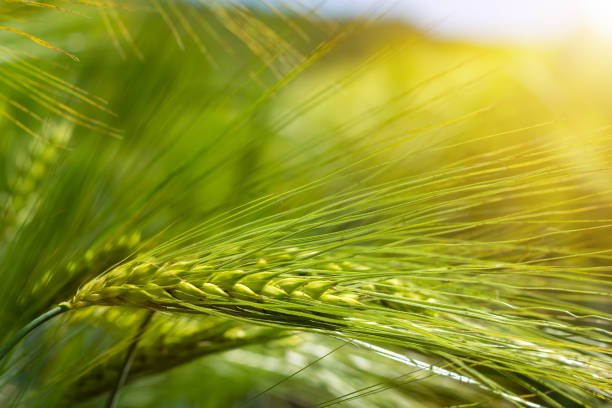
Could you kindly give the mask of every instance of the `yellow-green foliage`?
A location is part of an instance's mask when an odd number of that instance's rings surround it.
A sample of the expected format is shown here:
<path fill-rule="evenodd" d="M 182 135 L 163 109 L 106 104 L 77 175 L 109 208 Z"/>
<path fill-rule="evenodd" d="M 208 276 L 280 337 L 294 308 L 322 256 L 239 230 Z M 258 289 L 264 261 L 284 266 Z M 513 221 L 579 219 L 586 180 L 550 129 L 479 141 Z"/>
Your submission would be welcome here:
<path fill-rule="evenodd" d="M 342 22 L 298 2 L 180 1 L 171 0 L 38 2 L 0 0 L 0 163 L 0 187 L 3 191 L 0 249 L 0 406 L 99 406 L 93 397 L 110 391 L 109 403 L 130 406 L 225 406 L 324 407 L 332 405 L 430 408 L 455 406 L 602 407 L 609 403 L 612 385 L 609 230 L 612 226 L 610 100 L 610 66 L 586 47 L 547 49 L 475 46 L 437 41 L 371 14 Z M 304 336 L 305 342 L 287 341 L 288 333 Z M 300 362 L 291 371 L 278 362 Z M 568 54 L 585 64 L 568 63 Z M 80 58 L 78 65 L 61 53 Z"/>

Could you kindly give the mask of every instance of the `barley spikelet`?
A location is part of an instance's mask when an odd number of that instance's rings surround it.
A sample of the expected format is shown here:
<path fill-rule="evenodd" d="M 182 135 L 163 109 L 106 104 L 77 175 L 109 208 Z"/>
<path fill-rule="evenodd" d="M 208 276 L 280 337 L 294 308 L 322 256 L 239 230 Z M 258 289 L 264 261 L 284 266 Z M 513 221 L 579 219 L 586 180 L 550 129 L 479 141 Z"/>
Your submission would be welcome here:
<path fill-rule="evenodd" d="M 408 280 L 393 278 L 409 272 L 397 266 L 390 272 L 388 262 L 376 263 L 372 261 L 366 266 L 361 263 L 323 263 L 317 272 L 281 272 L 262 268 L 268 261 L 257 260 L 250 263 L 251 269 L 219 270 L 192 259 L 158 264 L 151 262 L 132 262 L 121 266 L 83 286 L 67 305 L 76 309 L 94 305 L 114 305 L 131 306 L 156 310 L 225 315 L 238 319 L 281 326 L 322 331 L 349 337 L 366 338 L 403 345 L 409 344 L 414 349 L 447 358 L 451 355 L 460 362 L 476 350 L 481 350 L 483 360 L 477 363 L 495 370 L 515 370 L 517 366 L 507 365 L 510 355 L 523 373 L 540 379 L 555 372 L 555 380 L 583 390 L 591 387 L 606 391 L 612 384 L 601 380 L 611 367 L 609 360 L 605 358 L 601 347 L 582 343 L 564 335 L 551 338 L 552 333 L 577 333 L 589 331 L 589 335 L 604 339 L 592 330 L 582 329 L 552 317 L 545 321 L 536 318 L 537 314 L 512 317 L 499 313 L 493 302 L 485 308 L 481 303 L 478 310 L 453 305 L 454 299 L 446 294 L 429 290 L 416 288 Z M 569 366 L 586 367 L 581 374 L 567 375 Z M 376 281 L 362 279 L 365 273 L 381 277 Z M 299 250 L 298 255 L 286 254 L 299 266 Z M 499 348 L 486 347 L 492 342 L 499 344 Z M 588 355 L 587 351 L 601 356 L 595 357 Z"/>
<path fill-rule="evenodd" d="M 130 380 L 162 372 L 200 357 L 242 347 L 280 339 L 289 336 L 290 332 L 267 327 L 259 327 L 225 319 L 206 317 L 179 317 L 156 314 L 148 330 L 139 341 L 129 375 Z M 66 404 L 91 398 L 110 390 L 114 385 L 123 361 L 121 353 L 107 357 L 83 373 L 70 389 Z M 118 320 L 113 319 L 114 324 L 123 326 L 122 330 L 129 330 L 129 321 L 122 322 L 126 317 L 124 312 Z"/>
<path fill-rule="evenodd" d="M 10 239 L 18 229 L 27 223 L 39 204 L 39 189 L 46 179 L 51 177 L 50 170 L 57 162 L 61 154 L 61 148 L 69 141 L 71 134 L 71 128 L 68 123 L 64 122 L 58 124 L 51 124 L 48 132 L 50 140 L 41 140 L 33 138 L 28 144 L 27 151 L 17 156 L 13 175 L 10 184 L 11 190 L 4 193 L 4 219 L 1 227 L 0 233 L 4 239 Z"/>
<path fill-rule="evenodd" d="M 32 286 L 19 297 L 18 302 L 21 315 L 28 315 L 35 316 L 44 312 L 68 297 L 76 291 L 80 285 L 98 276 L 108 269 L 122 262 L 126 262 L 133 257 L 140 240 L 140 233 L 134 233 L 129 235 L 122 235 L 115 239 L 105 240 L 95 243 L 79 257 L 56 269 L 46 270 Z"/>
<path fill-rule="evenodd" d="M 63 286 L 57 289 L 54 295 L 50 300 L 50 304 L 58 303 L 77 290 L 81 283 L 92 279 L 99 275 L 109 268 L 121 262 L 129 260 L 140 241 L 140 233 L 133 233 L 129 235 L 122 235 L 118 239 L 108 241 L 102 246 L 94 246 L 85 252 L 83 256 L 74 261 L 70 262 L 60 274 L 64 282 Z M 48 285 L 53 277 L 53 274 L 47 272 L 32 290 L 35 292 Z"/>
<path fill-rule="evenodd" d="M 223 305 L 226 299 L 235 299 L 256 302 L 277 299 L 315 301 L 332 304 L 348 305 L 357 307 L 363 305 L 357 300 L 358 296 L 335 288 L 333 280 L 326 280 L 316 275 L 281 274 L 270 271 L 258 271 L 257 266 L 262 264 L 260 259 L 255 266 L 255 271 L 233 270 L 216 271 L 210 265 L 202 265 L 192 260 L 185 260 L 158 265 L 152 262 L 131 263 L 118 267 L 109 273 L 91 281 L 81 288 L 68 304 L 73 308 L 79 308 L 91 305 L 129 305 L 139 307 L 156 307 L 175 309 L 189 309 L 191 304 L 198 305 Z"/>

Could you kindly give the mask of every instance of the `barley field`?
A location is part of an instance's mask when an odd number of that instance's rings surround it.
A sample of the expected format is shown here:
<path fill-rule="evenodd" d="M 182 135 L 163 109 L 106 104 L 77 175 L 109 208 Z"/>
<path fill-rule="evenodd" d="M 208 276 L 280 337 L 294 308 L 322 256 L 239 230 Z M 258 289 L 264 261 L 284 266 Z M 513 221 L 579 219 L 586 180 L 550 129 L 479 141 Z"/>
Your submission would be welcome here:
<path fill-rule="evenodd" d="M 0 407 L 170 407 L 278 408 L 373 407 L 455 408 L 464 407 L 612 407 L 612 70 L 611 43 L 586 31 L 555 41 L 486 41 L 439 35 L 445 19 L 416 24 L 379 5 L 338 13 L 340 1 L 212 0 L 0 0 Z M 500 1 L 503 13 L 517 12 L 516 3 Z"/>

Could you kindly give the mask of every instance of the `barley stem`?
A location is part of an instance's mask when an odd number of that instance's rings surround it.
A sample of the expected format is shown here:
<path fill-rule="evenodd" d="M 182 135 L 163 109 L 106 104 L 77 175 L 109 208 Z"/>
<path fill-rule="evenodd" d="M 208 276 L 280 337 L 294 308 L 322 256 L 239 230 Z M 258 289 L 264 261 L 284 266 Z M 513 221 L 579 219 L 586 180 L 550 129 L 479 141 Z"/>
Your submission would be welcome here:
<path fill-rule="evenodd" d="M 70 309 L 64 305 L 60 305 L 44 313 L 38 317 L 34 319 L 29 323 L 17 332 L 5 345 L 0 348 L 0 360 L 1 362 L 4 358 L 20 341 L 22 339 L 33 330 L 52 318 Z"/>
<path fill-rule="evenodd" d="M 132 342 L 127 351 L 125 359 L 121 368 L 119 376 L 115 385 L 112 389 L 106 404 L 106 408 L 113 408 L 118 404 L 119 392 L 125 383 L 135 356 L 135 350 L 151 319 L 154 313 L 153 311 L 149 311 L 137 331 Z"/>

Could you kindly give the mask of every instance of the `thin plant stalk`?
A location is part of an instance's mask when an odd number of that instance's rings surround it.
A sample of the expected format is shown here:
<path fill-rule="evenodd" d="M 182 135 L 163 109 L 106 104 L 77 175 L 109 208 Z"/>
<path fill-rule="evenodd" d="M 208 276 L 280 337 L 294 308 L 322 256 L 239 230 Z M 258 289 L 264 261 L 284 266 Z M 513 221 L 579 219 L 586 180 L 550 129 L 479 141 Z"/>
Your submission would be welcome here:
<path fill-rule="evenodd" d="M 140 340 L 152 318 L 154 311 L 148 312 L 138 329 L 127 351 L 127 353 L 115 385 L 111 391 L 106 404 L 106 408 L 115 408 L 118 402 L 120 390 L 126 382 L 128 375 L 134 359 L 136 349 Z"/>
<path fill-rule="evenodd" d="M 52 318 L 70 309 L 65 305 L 60 305 L 44 313 L 38 317 L 34 319 L 16 333 L 13 336 L 5 345 L 0 348 L 0 361 L 2 361 L 7 354 L 28 334 L 36 328 Z"/>

